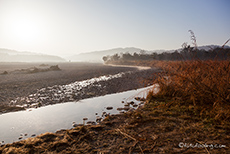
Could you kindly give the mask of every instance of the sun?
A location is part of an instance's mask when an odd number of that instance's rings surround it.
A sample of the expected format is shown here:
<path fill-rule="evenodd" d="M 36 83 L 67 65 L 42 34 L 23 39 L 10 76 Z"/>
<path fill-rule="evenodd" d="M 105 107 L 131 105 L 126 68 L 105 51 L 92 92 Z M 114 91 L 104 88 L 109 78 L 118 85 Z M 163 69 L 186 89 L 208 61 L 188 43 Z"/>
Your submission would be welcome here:
<path fill-rule="evenodd" d="M 34 22 L 33 20 L 25 19 L 17 19 L 12 23 L 10 27 L 11 33 L 12 36 L 16 39 L 21 42 L 29 42 L 36 41 L 40 36 L 39 37 L 40 33 L 39 23 Z"/>
<path fill-rule="evenodd" d="M 9 1 L 5 1 L 5 2 L 1 4 L 5 7 L 1 7 L 0 12 L 0 32 L 2 36 L 5 36 L 5 41 L 7 41 L 10 46 L 14 46 L 18 48 L 29 48 L 34 46 L 35 45 L 39 45 L 44 42 L 43 39 L 45 38 L 47 26 L 47 19 L 44 12 L 41 11 L 35 7 L 35 2 L 34 4 L 31 0 L 31 3 L 24 3 L 21 1 L 17 1 L 13 2 Z"/>

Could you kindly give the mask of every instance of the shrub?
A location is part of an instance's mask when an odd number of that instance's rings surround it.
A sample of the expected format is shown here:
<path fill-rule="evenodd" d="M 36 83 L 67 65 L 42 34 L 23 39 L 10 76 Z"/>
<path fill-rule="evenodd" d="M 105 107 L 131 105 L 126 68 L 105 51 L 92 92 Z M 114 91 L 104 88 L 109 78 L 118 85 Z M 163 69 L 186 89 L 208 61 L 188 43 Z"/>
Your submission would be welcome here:
<path fill-rule="evenodd" d="M 9 72 L 5 71 L 1 74 L 5 75 L 8 74 L 8 73 Z"/>

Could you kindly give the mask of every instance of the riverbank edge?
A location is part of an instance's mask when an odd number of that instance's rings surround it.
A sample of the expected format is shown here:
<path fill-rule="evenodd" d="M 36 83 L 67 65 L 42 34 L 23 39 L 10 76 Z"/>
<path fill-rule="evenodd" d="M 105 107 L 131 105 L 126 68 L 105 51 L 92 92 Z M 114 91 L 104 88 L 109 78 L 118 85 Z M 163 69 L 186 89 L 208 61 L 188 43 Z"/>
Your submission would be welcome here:
<path fill-rule="evenodd" d="M 101 90 L 97 90 L 97 93 L 99 94 L 91 95 L 91 93 L 87 96 L 81 97 L 83 98 L 79 98 L 72 100 L 67 100 L 60 102 L 56 102 L 55 104 L 59 103 L 63 103 L 71 101 L 78 101 L 82 99 L 90 98 L 94 97 L 101 96 L 108 94 L 116 93 L 117 92 L 121 92 L 129 90 L 131 90 L 144 87 L 145 86 L 139 87 L 126 86 L 125 90 L 123 87 L 123 90 L 115 91 L 109 92 L 111 91 L 105 92 L 106 91 L 101 92 Z M 27 107 L 21 107 L 13 105 L 0 104 L 0 115 L 3 114 L 11 112 L 15 112 L 25 110 L 29 108 Z M 111 67 L 119 67 L 126 68 L 131 67 L 136 69 L 136 71 L 132 71 L 132 73 L 134 73 L 134 76 L 138 76 L 139 75 L 135 75 L 138 72 L 148 70 L 152 68 L 146 67 L 144 69 L 140 69 L 139 66 L 118 66 L 114 65 Z M 105 84 L 106 86 L 110 86 L 105 82 L 114 82 L 114 79 L 111 79 L 107 81 L 101 81 L 100 80 L 101 84 Z M 124 73 L 125 75 L 130 74 L 129 71 L 125 71 L 127 72 L 121 72 L 119 73 Z M 152 71 L 158 74 L 158 70 L 156 69 Z M 119 80 L 124 80 L 121 76 Z M 111 66 L 109 65 L 104 65 L 107 66 Z M 92 89 L 88 89 L 90 91 Z M 84 90 L 88 90 L 86 89 L 84 89 Z M 154 69 L 153 67 L 152 69 Z M 125 78 L 127 78 L 126 76 Z M 117 82 L 116 80 L 115 82 Z M 38 105 L 37 107 L 39 107 Z"/>
<path fill-rule="evenodd" d="M 61 130 L 54 133 L 46 133 L 38 135 L 38 136 L 10 144 L 2 145 L 0 147 L 0 153 L 79 153 L 229 153 L 229 135 L 226 136 L 227 131 L 229 130 L 229 126 L 215 125 L 217 126 L 211 126 L 197 117 L 189 117 L 189 113 L 183 105 L 180 109 L 174 107 L 166 109 L 158 106 L 167 104 L 167 100 L 156 99 L 155 101 L 146 100 L 144 106 L 136 110 L 132 110 L 122 114 L 112 115 L 105 118 L 100 124 L 94 125 L 85 125 L 76 127 L 71 129 Z"/>
<path fill-rule="evenodd" d="M 168 99 L 156 98 L 146 99 L 144 106 L 136 110 L 121 114 L 108 116 L 104 121 L 97 125 L 89 125 L 81 126 L 68 130 L 61 130 L 54 133 L 45 133 L 32 138 L 10 144 L 2 145 L 0 148 L 0 153 L 6 153 L 10 152 L 15 153 L 229 153 L 230 151 L 229 147 L 230 139 L 229 132 L 230 128 L 229 124 L 222 125 L 220 124 L 213 124 L 206 120 L 202 119 L 198 116 L 190 116 L 194 109 L 181 104 L 181 106 L 173 106 Z"/>

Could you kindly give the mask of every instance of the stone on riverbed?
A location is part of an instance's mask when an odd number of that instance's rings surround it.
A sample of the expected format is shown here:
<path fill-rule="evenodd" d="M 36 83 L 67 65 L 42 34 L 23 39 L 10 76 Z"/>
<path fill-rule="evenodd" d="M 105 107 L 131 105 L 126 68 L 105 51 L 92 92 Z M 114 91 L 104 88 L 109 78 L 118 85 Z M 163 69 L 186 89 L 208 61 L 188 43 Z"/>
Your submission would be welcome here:
<path fill-rule="evenodd" d="M 133 105 L 134 103 L 132 100 L 129 104 Z"/>
<path fill-rule="evenodd" d="M 114 107 L 108 107 L 105 109 L 110 110 L 114 109 L 112 108 Z"/>
<path fill-rule="evenodd" d="M 124 108 L 119 108 L 121 107 L 117 108 L 118 111 L 124 110 Z"/>
<path fill-rule="evenodd" d="M 74 123 L 72 126 L 74 127 L 83 126 L 83 124 L 78 124 Z"/>
<path fill-rule="evenodd" d="M 96 122 L 92 121 L 88 121 L 87 124 L 88 125 L 96 125 Z"/>
<path fill-rule="evenodd" d="M 83 118 L 84 121 L 89 119 L 87 118 Z"/>
<path fill-rule="evenodd" d="M 96 120 L 97 123 L 99 123 L 103 120 L 102 119 L 101 117 L 97 117 Z"/>

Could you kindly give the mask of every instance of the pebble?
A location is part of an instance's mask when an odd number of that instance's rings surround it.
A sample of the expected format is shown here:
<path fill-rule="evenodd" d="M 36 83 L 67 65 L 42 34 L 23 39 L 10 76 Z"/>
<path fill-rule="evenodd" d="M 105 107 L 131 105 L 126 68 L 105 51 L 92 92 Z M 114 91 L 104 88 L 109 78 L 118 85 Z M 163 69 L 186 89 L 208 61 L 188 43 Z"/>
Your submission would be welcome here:
<path fill-rule="evenodd" d="M 96 119 L 97 124 L 98 123 L 102 121 L 102 118 L 100 117 Z"/>
<path fill-rule="evenodd" d="M 127 110 L 131 112 L 135 110 L 134 108 L 130 108 L 131 109 Z"/>
<path fill-rule="evenodd" d="M 96 125 L 96 122 L 92 121 L 88 121 L 87 124 L 90 125 Z"/>
<path fill-rule="evenodd" d="M 124 108 L 117 108 L 118 111 L 124 110 Z"/>
<path fill-rule="evenodd" d="M 112 108 L 114 107 L 108 107 L 105 109 L 110 110 L 114 109 Z"/>
<path fill-rule="evenodd" d="M 134 103 L 132 100 L 129 104 L 133 105 Z"/>
<path fill-rule="evenodd" d="M 145 103 L 146 102 L 140 102 L 139 104 L 141 105 Z"/>
<path fill-rule="evenodd" d="M 83 124 L 76 124 L 76 123 L 72 125 L 74 127 L 83 126 Z"/>
<path fill-rule="evenodd" d="M 83 118 L 84 121 L 89 119 L 87 118 Z"/>

